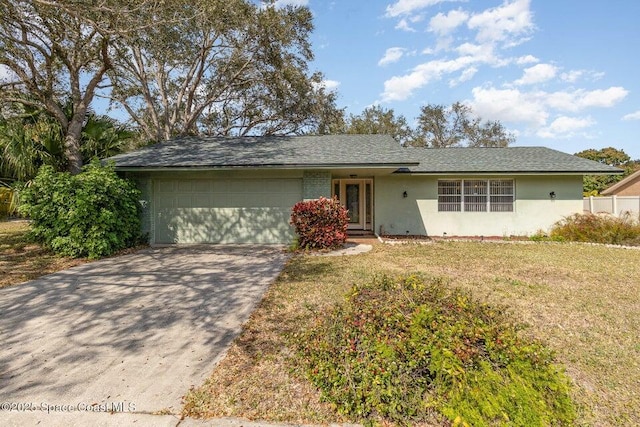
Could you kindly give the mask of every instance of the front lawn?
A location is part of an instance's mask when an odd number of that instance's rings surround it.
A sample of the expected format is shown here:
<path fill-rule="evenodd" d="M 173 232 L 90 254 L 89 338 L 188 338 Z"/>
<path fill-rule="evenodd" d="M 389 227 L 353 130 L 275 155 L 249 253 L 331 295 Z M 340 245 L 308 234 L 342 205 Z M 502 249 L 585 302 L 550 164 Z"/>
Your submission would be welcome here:
<path fill-rule="evenodd" d="M 25 221 L 0 221 L 0 288 L 20 283 L 86 262 L 85 260 L 58 256 L 27 239 L 27 234 L 29 230 L 29 224 Z"/>
<path fill-rule="evenodd" d="M 376 245 L 371 253 L 349 257 L 294 257 L 270 290 L 226 356 L 203 386 L 191 391 L 185 398 L 185 415 L 199 417 L 232 416 L 279 421 L 322 423 L 347 420 L 337 415 L 328 404 L 320 402 L 318 393 L 304 376 L 303 366 L 293 348 L 293 334 L 309 327 L 315 311 L 343 300 L 352 284 L 363 284 L 379 273 L 400 274 L 419 272 L 429 277 L 442 277 L 447 285 L 468 289 L 478 298 L 497 305 L 507 305 L 516 319 L 531 326 L 522 333 L 542 339 L 556 352 L 558 361 L 565 365 L 574 384 L 572 396 L 577 406 L 579 425 L 640 425 L 640 395 L 639 391 L 640 361 L 640 251 L 589 245 L 541 243 L 529 244 L 442 242 L 423 245 Z"/>

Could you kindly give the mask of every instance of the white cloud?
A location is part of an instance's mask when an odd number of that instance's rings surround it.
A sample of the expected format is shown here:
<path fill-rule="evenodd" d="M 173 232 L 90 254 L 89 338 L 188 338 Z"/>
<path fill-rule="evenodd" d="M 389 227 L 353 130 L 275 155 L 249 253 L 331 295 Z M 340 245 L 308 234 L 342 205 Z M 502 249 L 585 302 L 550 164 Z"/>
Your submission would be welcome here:
<path fill-rule="evenodd" d="M 308 4 L 308 0 L 278 0 L 272 5 L 276 8 L 282 8 L 288 6 L 307 6 Z"/>
<path fill-rule="evenodd" d="M 387 49 L 383 57 L 379 60 L 378 65 L 380 66 L 384 66 L 388 64 L 396 62 L 401 59 L 404 54 L 406 49 L 399 47 L 393 47 Z"/>
<path fill-rule="evenodd" d="M 469 57 L 473 58 L 475 62 L 490 64 L 490 65 L 497 66 L 503 65 L 503 62 L 495 55 L 494 45 L 490 44 L 480 44 L 464 43 L 456 48 L 457 53 L 462 57 Z"/>
<path fill-rule="evenodd" d="M 417 32 L 414 28 L 410 26 L 407 20 L 403 18 L 399 21 L 395 27 L 395 29 L 396 29 L 409 32 Z"/>
<path fill-rule="evenodd" d="M 604 76 L 604 72 L 598 72 L 586 70 L 572 70 L 561 74 L 560 77 L 563 81 L 570 83 L 574 83 L 581 79 L 586 80 L 592 81 L 596 81 L 600 79 Z"/>
<path fill-rule="evenodd" d="M 516 60 L 516 64 L 521 65 L 525 65 L 533 63 L 538 63 L 539 59 L 532 55 L 527 55 L 519 57 Z"/>
<path fill-rule="evenodd" d="M 430 21 L 428 30 L 438 35 L 435 44 L 423 50 L 422 54 L 437 55 L 443 52 L 455 52 L 458 57 L 438 58 L 416 66 L 408 74 L 390 77 L 385 83 L 381 101 L 397 101 L 407 99 L 417 90 L 434 81 L 440 80 L 449 74 L 467 71 L 457 77 L 451 77 L 449 81 L 450 86 L 454 86 L 473 77 L 477 72 L 480 65 L 489 65 L 493 67 L 501 67 L 517 62 L 522 65 L 540 61 L 531 55 L 527 55 L 516 58 L 505 57 L 500 54 L 500 49 L 521 43 L 534 29 L 530 7 L 530 0 L 506 0 L 501 5 L 472 15 L 460 9 L 451 10 L 446 13 L 438 13 Z M 399 0 L 387 7 L 387 16 L 402 16 L 399 27 L 407 31 L 413 30 L 409 23 L 415 18 L 408 14 L 446 0 Z M 465 30 L 471 30 L 473 39 L 456 46 L 456 39 L 469 39 L 462 28 L 466 21 Z M 379 64 L 389 63 L 384 57 Z"/>
<path fill-rule="evenodd" d="M 500 6 L 486 10 L 469 18 L 468 27 L 473 30 L 477 30 L 476 41 L 483 43 L 492 43 L 501 42 L 507 47 L 516 45 L 527 39 L 525 36 L 531 33 L 534 29 L 530 7 L 530 0 L 517 0 L 511 1 L 507 0 Z"/>
<path fill-rule="evenodd" d="M 328 80 L 323 80 L 323 84 L 326 89 L 329 90 L 333 90 L 337 88 L 340 84 L 340 82 L 335 80 L 331 80 L 327 79 Z"/>
<path fill-rule="evenodd" d="M 407 75 L 401 76 L 395 76 L 389 79 L 384 82 L 384 92 L 381 94 L 382 102 L 397 101 L 401 101 L 409 98 L 414 90 L 422 87 L 430 81 L 420 72 L 415 71 Z"/>
<path fill-rule="evenodd" d="M 543 138 L 567 138 L 575 136 L 576 132 L 592 126 L 596 123 L 591 117 L 581 118 L 565 116 L 560 116 L 553 121 L 548 127 L 543 127 L 536 132 L 536 135 Z"/>
<path fill-rule="evenodd" d="M 640 110 L 637 111 L 626 115 L 622 117 L 622 120 L 628 121 L 635 120 L 640 120 Z"/>
<path fill-rule="evenodd" d="M 539 99 L 530 94 L 524 93 L 517 89 L 498 89 L 491 87 L 477 87 L 472 90 L 473 100 L 468 102 L 479 116 L 484 117 L 488 117 L 507 122 L 518 122 L 526 124 L 533 127 L 540 127 L 546 124 L 549 114 L 546 110 L 544 103 Z"/>
<path fill-rule="evenodd" d="M 476 61 L 473 57 L 465 56 L 450 60 L 434 60 L 417 66 L 408 74 L 401 76 L 395 76 L 385 81 L 383 94 L 381 94 L 382 102 L 399 101 L 409 98 L 415 90 L 425 86 L 431 82 L 441 79 L 443 75 L 453 73 L 469 67 Z"/>
<path fill-rule="evenodd" d="M 612 107 L 627 96 L 628 91 L 622 87 L 612 87 L 603 90 L 599 89 L 589 91 L 582 89 L 571 91 L 560 91 L 546 94 L 542 92 L 547 98 L 546 103 L 552 108 L 562 111 L 575 112 L 594 107 L 607 108 Z"/>
<path fill-rule="evenodd" d="M 497 89 L 493 87 L 477 87 L 472 90 L 473 99 L 466 102 L 471 106 L 477 114 L 483 117 L 489 117 L 505 122 L 522 123 L 539 136 L 550 137 L 566 137 L 566 136 L 593 125 L 593 119 L 570 117 L 566 113 L 574 113 L 597 107 L 607 108 L 612 107 L 624 98 L 628 92 L 622 87 L 613 87 L 603 90 L 593 90 L 589 91 L 582 89 L 570 91 L 558 91 L 554 92 L 536 91 L 527 92 L 512 88 L 502 89 Z M 549 118 L 554 113 L 559 116 L 549 124 Z"/>
<path fill-rule="evenodd" d="M 412 27 L 411 24 L 415 24 L 424 20 L 424 14 L 419 14 L 405 18 L 402 18 L 394 28 L 397 29 L 409 32 L 416 32 L 415 28 Z"/>
<path fill-rule="evenodd" d="M 340 82 L 335 80 L 326 79 L 322 81 L 322 82 L 314 84 L 314 89 L 319 90 L 317 89 L 323 88 L 327 90 L 328 91 L 332 91 L 336 89 L 341 84 Z"/>
<path fill-rule="evenodd" d="M 563 73 L 560 76 L 563 81 L 570 83 L 574 83 L 578 80 L 583 76 L 584 72 L 583 70 L 571 70 L 571 71 Z"/>
<path fill-rule="evenodd" d="M 514 82 L 514 84 L 519 85 L 528 85 L 532 84 L 541 83 L 552 79 L 556 76 L 558 69 L 557 67 L 549 64 L 538 64 L 529 68 L 525 69 L 522 77 Z"/>
<path fill-rule="evenodd" d="M 469 80 L 477 73 L 478 69 L 475 67 L 469 67 L 462 72 L 460 76 L 456 78 L 449 81 L 449 85 L 450 87 L 454 87 L 460 84 Z"/>
<path fill-rule="evenodd" d="M 395 3 L 387 6 L 386 11 L 386 15 L 390 17 L 395 17 L 403 15 L 408 15 L 418 10 L 423 9 L 427 7 L 432 6 L 445 1 L 453 1 L 451 0 L 399 0 Z"/>
<path fill-rule="evenodd" d="M 432 18 L 429 23 L 429 30 L 440 35 L 444 35 L 448 34 L 468 20 L 469 16 L 467 12 L 457 9 L 459 10 L 452 10 L 447 14 L 439 13 Z"/>

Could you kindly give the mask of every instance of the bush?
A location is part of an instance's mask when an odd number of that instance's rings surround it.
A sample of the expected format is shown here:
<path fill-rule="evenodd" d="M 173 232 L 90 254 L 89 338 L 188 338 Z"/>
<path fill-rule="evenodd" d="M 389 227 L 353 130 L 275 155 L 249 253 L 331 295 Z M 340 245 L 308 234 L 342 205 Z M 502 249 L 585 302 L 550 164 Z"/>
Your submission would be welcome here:
<path fill-rule="evenodd" d="M 343 245 L 347 238 L 348 216 L 348 212 L 335 197 L 331 199 L 322 197 L 316 200 L 298 202 L 293 208 L 290 223 L 293 225 L 298 236 L 298 247 L 304 249 L 330 249 L 339 247 Z"/>
<path fill-rule="evenodd" d="M 21 192 L 20 212 L 32 219 L 32 238 L 55 252 L 65 256 L 97 258 L 109 255 L 121 249 L 132 246 L 140 242 L 140 214 L 139 193 L 133 184 L 118 177 L 115 172 L 113 166 L 103 166 L 96 160 L 85 167 L 80 174 L 72 175 L 55 171 L 53 167 L 47 166 L 42 167 L 30 187 Z"/>
<path fill-rule="evenodd" d="M 627 244 L 636 245 L 640 244 L 640 225 L 637 219 L 628 214 L 618 218 L 610 215 L 582 214 L 575 214 L 560 221 L 553 225 L 549 234 L 551 239 L 581 242 L 589 242 L 609 244 Z"/>
<path fill-rule="evenodd" d="M 553 362 L 553 353 L 538 342 L 522 338 L 518 332 L 521 327 L 512 322 L 502 310 L 475 301 L 460 290 L 447 290 L 440 280 L 425 281 L 417 276 L 395 278 L 381 277 L 364 287 L 354 287 L 345 303 L 318 317 L 313 328 L 299 336 L 299 348 L 311 380 L 321 391 L 324 399 L 335 404 L 339 412 L 372 422 L 377 421 L 410 424 L 428 421 L 435 411 L 457 425 L 487 426 L 492 425 L 570 425 L 576 416 L 569 394 L 569 381 Z"/>

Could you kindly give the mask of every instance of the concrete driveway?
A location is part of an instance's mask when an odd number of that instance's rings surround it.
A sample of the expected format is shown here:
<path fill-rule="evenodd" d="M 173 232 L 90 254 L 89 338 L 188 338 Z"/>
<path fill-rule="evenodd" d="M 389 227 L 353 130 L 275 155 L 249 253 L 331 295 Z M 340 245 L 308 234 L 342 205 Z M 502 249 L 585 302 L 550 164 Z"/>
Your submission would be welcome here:
<path fill-rule="evenodd" d="M 277 277 L 288 257 L 281 247 L 231 246 L 195 246 L 145 249 L 134 254 L 98 261 L 46 276 L 34 281 L 0 290 L 0 425 L 74 425 L 131 425 L 176 425 L 181 409 L 181 398 L 190 387 L 202 384 L 247 319 L 269 284 Z M 149 414 L 174 414 L 168 418 Z"/>

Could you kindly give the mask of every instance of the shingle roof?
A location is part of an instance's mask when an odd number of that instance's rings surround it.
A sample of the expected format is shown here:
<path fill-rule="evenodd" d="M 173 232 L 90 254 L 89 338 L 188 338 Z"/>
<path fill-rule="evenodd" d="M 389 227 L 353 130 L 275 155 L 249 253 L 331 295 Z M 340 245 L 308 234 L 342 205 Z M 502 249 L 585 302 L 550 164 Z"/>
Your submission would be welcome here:
<path fill-rule="evenodd" d="M 115 162 L 117 169 L 268 167 L 333 167 L 380 167 L 397 168 L 399 173 L 426 173 L 430 174 L 475 173 L 552 173 L 601 174 L 621 173 L 619 169 L 543 147 L 469 148 L 428 149 L 411 147 L 403 148 L 389 135 L 324 135 L 315 136 L 223 137 L 189 137 L 162 142 L 107 159 Z"/>
<path fill-rule="evenodd" d="M 544 147 L 475 148 L 456 148 L 434 149 L 414 148 L 407 148 L 412 153 L 411 157 L 420 161 L 420 165 L 408 167 L 405 172 L 440 174 L 447 173 L 567 173 L 602 174 L 621 173 L 619 169 L 593 161 Z"/>
<path fill-rule="evenodd" d="M 399 167 L 411 164 L 417 165 L 418 161 L 410 159 L 410 154 L 388 135 L 324 135 L 322 136 L 282 136 L 225 138 L 221 137 L 188 137 L 154 144 L 132 152 L 119 155 L 107 159 L 115 162 L 117 168 L 230 167 L 264 167 L 329 166 L 333 167 L 350 166 L 380 166 Z"/>

